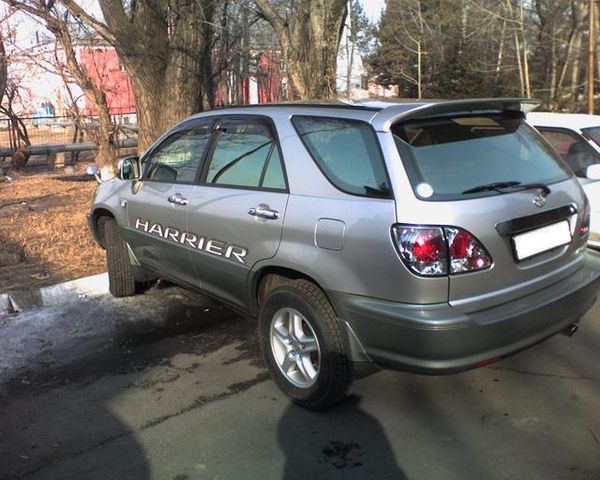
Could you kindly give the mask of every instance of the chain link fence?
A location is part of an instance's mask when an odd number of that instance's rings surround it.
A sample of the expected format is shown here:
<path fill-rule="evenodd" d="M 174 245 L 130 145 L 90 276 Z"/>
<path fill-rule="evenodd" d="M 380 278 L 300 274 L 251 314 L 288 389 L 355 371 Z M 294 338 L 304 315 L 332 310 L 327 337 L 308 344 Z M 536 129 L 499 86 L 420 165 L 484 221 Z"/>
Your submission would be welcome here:
<path fill-rule="evenodd" d="M 20 161 L 16 151 L 20 150 L 27 153 L 28 157 L 26 161 L 26 166 L 46 166 L 51 167 L 69 165 L 81 161 L 90 161 L 95 157 L 99 132 L 99 124 L 96 117 L 49 116 L 19 117 L 20 122 L 25 126 L 30 144 L 29 146 L 15 140 L 17 137 L 14 132 L 15 126 L 9 117 L 0 117 L 0 167 L 9 168 Z M 132 153 L 137 148 L 137 118 L 135 113 L 126 113 L 113 116 L 117 137 L 117 143 L 120 155 Z"/>

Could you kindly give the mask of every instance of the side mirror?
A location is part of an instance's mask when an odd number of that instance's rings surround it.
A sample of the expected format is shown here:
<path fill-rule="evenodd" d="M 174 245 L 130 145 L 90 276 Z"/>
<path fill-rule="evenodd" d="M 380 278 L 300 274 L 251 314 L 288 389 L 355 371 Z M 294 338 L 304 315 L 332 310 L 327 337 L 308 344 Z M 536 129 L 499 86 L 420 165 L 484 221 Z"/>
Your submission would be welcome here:
<path fill-rule="evenodd" d="M 593 164 L 595 165 L 590 165 L 586 170 L 586 177 L 591 180 L 600 180 L 600 164 Z"/>
<path fill-rule="evenodd" d="M 117 166 L 118 173 L 118 177 L 123 180 L 136 180 L 141 178 L 141 164 L 139 156 L 129 156 L 120 159 Z"/>
<path fill-rule="evenodd" d="M 102 180 L 100 176 L 100 171 L 99 167 L 95 164 L 91 164 L 93 165 L 88 166 L 85 172 L 89 175 L 93 175 L 96 179 L 98 183 L 102 183 Z"/>

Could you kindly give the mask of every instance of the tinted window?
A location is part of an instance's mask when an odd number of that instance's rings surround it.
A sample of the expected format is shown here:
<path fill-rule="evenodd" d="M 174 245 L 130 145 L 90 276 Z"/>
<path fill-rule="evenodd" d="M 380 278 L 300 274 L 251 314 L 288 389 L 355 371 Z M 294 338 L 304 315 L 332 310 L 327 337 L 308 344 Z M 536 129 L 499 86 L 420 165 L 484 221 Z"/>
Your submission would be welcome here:
<path fill-rule="evenodd" d="M 207 126 L 194 128 L 175 133 L 164 141 L 151 155 L 147 161 L 148 163 L 146 179 L 156 181 L 190 183 L 195 181 L 198 169 L 211 136 L 211 129 Z"/>
<path fill-rule="evenodd" d="M 565 130 L 537 128 L 542 134 L 552 145 L 569 165 L 576 175 L 584 178 L 587 167 L 600 161 L 600 157 L 586 142 L 583 138 L 574 132 Z"/>
<path fill-rule="evenodd" d="M 278 149 L 274 148 L 268 163 L 263 180 L 263 188 L 280 189 L 286 189 L 285 179 L 280 158 Z"/>
<path fill-rule="evenodd" d="M 381 153 L 378 146 L 378 141 L 370 125 L 364 122 L 351 120 L 319 117 L 293 116 L 292 122 L 304 144 L 319 167 L 332 184 L 344 192 L 361 195 L 372 196 L 384 196 L 389 197 L 391 194 Z"/>
<path fill-rule="evenodd" d="M 207 183 L 244 187 L 285 189 L 285 182 L 275 139 L 267 125 L 259 122 L 237 122 L 230 124 L 226 123 L 221 127 L 213 155 L 208 168 L 206 179 Z"/>
<path fill-rule="evenodd" d="M 569 175 L 567 168 L 547 145 L 539 139 L 538 135 L 523 119 L 518 113 L 486 116 L 469 116 L 421 120 L 397 124 L 392 127 L 393 134 L 415 191 L 423 199 L 473 198 L 478 196 L 497 195 L 506 192 L 502 190 L 467 191 L 486 185 L 503 182 L 538 183 L 550 184 L 567 179 Z"/>
<path fill-rule="evenodd" d="M 590 138 L 596 145 L 600 146 L 600 126 L 596 126 L 598 127 L 593 127 L 582 129 L 582 130 L 586 136 Z"/>

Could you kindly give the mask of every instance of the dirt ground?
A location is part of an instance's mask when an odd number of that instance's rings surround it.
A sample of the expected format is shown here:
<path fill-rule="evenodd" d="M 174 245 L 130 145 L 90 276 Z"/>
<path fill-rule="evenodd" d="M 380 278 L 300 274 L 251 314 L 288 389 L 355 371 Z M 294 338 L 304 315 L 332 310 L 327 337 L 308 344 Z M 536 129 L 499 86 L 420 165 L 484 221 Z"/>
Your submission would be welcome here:
<path fill-rule="evenodd" d="M 0 293 L 33 288 L 57 283 L 103 272 L 106 268 L 104 252 L 95 243 L 87 228 L 85 216 L 97 183 L 93 178 L 85 174 L 86 163 L 54 171 L 32 168 L 17 172 L 8 172 L 13 181 L 7 181 L 0 176 Z"/>

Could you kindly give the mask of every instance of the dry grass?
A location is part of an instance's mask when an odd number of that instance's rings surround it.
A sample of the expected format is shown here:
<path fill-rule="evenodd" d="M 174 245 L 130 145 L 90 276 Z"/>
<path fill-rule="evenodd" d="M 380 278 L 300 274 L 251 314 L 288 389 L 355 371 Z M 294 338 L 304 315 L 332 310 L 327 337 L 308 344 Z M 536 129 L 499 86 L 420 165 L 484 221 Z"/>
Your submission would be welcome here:
<path fill-rule="evenodd" d="M 95 243 L 88 230 L 85 217 L 96 183 L 83 174 L 84 165 L 70 173 L 34 172 L 21 173 L 15 177 L 13 182 L 0 182 L 0 292 L 26 289 L 70 280 L 106 271 L 104 252 Z"/>

